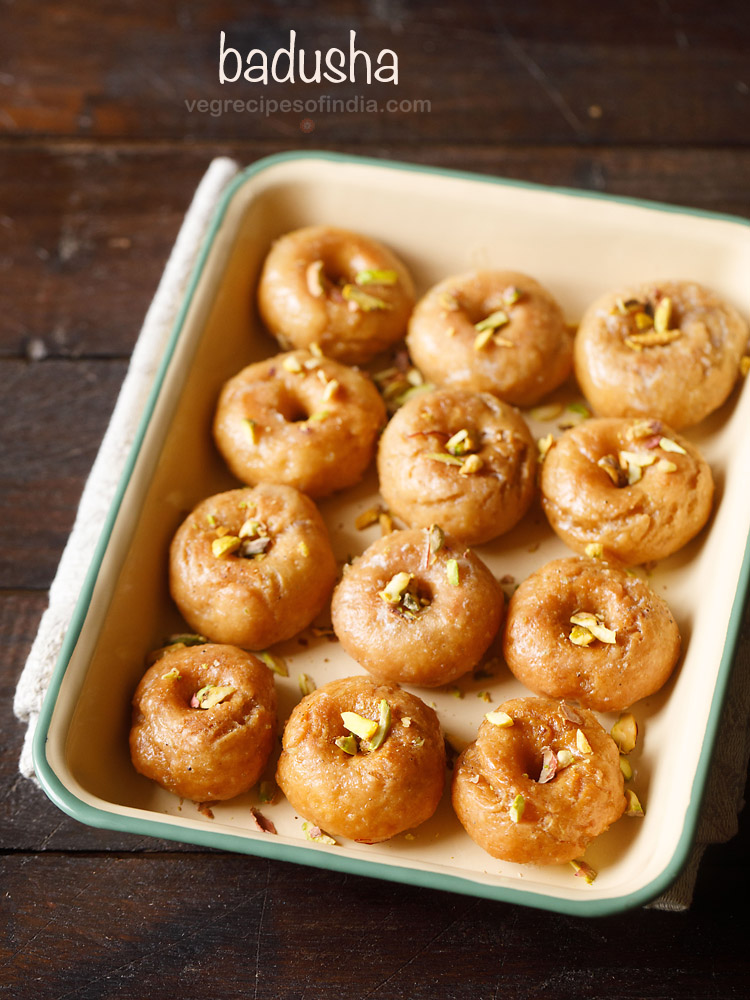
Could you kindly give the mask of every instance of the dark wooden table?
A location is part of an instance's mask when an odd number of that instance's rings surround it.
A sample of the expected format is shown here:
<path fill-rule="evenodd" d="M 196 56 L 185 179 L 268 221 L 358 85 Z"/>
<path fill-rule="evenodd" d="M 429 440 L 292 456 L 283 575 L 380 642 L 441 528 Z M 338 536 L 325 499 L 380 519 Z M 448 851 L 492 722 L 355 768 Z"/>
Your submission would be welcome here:
<path fill-rule="evenodd" d="M 100 3 L 19 0 L 3 4 L 0 51 L 0 400 L 3 415 L 0 496 L 0 612 L 2 616 L 0 799 L 1 902 L 0 995 L 40 999 L 109 997 L 408 998 L 725 998 L 747 996 L 746 907 L 750 825 L 744 816 L 736 839 L 707 851 L 690 911 L 679 914 L 642 910 L 600 920 L 561 917 L 530 909 L 93 830 L 65 817 L 15 769 L 23 731 L 11 714 L 13 691 L 46 602 L 46 595 L 141 322 L 193 191 L 212 156 L 229 153 L 245 164 L 271 152 L 303 148 L 343 150 L 659 200 L 750 217 L 750 15 L 745 0 L 708 6 L 694 0 L 583 5 L 571 2 L 448 4 L 393 0 L 329 3 L 154 2 Z M 244 53 L 257 46 L 272 54 L 296 29 L 298 47 L 348 47 L 349 28 L 373 58 L 385 46 L 399 55 L 399 84 L 219 84 L 219 32 Z M 353 97 L 430 101 L 430 112 L 201 113 L 187 101 L 258 96 L 270 98 Z"/>

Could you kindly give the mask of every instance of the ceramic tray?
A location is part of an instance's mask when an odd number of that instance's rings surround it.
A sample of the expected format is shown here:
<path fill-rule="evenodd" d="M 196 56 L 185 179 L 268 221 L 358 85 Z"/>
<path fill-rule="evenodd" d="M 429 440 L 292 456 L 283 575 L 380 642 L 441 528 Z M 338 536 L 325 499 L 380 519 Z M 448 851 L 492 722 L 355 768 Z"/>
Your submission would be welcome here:
<path fill-rule="evenodd" d="M 605 290 L 643 280 L 689 277 L 713 287 L 747 314 L 750 230 L 742 220 L 508 181 L 325 154 L 294 154 L 261 161 L 240 175 L 225 195 L 204 247 L 138 439 L 57 667 L 36 736 L 35 765 L 47 793 L 64 810 L 84 823 L 574 913 L 598 916 L 645 903 L 667 887 L 687 859 L 733 655 L 750 568 L 746 543 L 750 530 L 746 472 L 750 467 L 750 392 L 738 388 L 720 412 L 686 434 L 703 450 L 715 473 L 718 501 L 710 524 L 692 544 L 654 569 L 649 582 L 669 602 L 683 635 L 683 657 L 665 689 L 633 707 L 642 735 L 632 759 L 636 772 L 633 785 L 645 807 L 645 819 L 623 818 L 590 846 L 585 859 L 599 874 L 590 886 L 567 866 L 518 866 L 493 860 L 468 838 L 453 815 L 447 793 L 435 816 L 412 833 L 372 847 L 339 840 L 335 847 L 306 841 L 301 820 L 285 801 L 261 808 L 278 829 L 276 836 L 254 829 L 250 809 L 258 804 L 256 791 L 213 808 L 211 818 L 135 773 L 129 760 L 127 738 L 131 696 L 143 671 L 145 656 L 169 634 L 185 629 L 167 595 L 166 556 L 170 538 L 185 514 L 201 497 L 235 486 L 212 445 L 210 423 L 220 385 L 243 366 L 279 349 L 263 331 L 252 305 L 260 265 L 273 239 L 298 226 L 325 222 L 363 231 L 389 244 L 410 266 L 420 293 L 443 276 L 478 267 L 503 267 L 532 274 L 552 291 L 574 323 L 590 300 Z M 480 693 L 487 690 L 493 704 L 525 692 L 500 662 L 490 678 L 459 680 L 458 691 L 420 691 L 436 707 L 448 739 L 459 748 L 470 741 L 489 706 Z M 336 643 L 309 631 L 274 650 L 287 660 L 290 676 L 277 680 L 282 721 L 300 698 L 299 675 L 304 672 L 317 683 L 361 672 Z M 519 580 L 565 550 L 535 506 L 514 532 L 478 549 L 498 577 Z M 358 532 L 354 519 L 378 500 L 374 472 L 362 485 L 320 504 L 340 560 L 359 553 L 380 534 L 377 527 Z M 534 434 L 559 433 L 554 422 L 531 422 Z"/>

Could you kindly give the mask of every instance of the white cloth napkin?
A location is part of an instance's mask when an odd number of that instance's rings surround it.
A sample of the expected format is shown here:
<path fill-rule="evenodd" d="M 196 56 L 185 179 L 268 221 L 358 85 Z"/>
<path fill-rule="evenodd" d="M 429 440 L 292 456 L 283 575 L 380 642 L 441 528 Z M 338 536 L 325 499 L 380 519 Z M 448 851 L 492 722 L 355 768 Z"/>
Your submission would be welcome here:
<path fill-rule="evenodd" d="M 116 406 L 82 496 L 77 516 L 50 590 L 49 602 L 17 687 L 14 704 L 15 715 L 28 726 L 19 764 L 22 775 L 34 779 L 31 744 L 45 693 L 117 485 L 132 443 L 162 355 L 180 309 L 197 256 L 220 198 L 240 168 L 233 160 L 218 157 L 211 163 L 196 192 L 143 325 Z M 738 831 L 737 814 L 742 807 L 750 744 L 747 720 L 750 713 L 750 646 L 745 643 L 736 662 L 695 842 L 688 865 L 672 887 L 650 906 L 662 909 L 685 910 L 690 904 L 700 861 L 707 844 L 726 841 Z"/>

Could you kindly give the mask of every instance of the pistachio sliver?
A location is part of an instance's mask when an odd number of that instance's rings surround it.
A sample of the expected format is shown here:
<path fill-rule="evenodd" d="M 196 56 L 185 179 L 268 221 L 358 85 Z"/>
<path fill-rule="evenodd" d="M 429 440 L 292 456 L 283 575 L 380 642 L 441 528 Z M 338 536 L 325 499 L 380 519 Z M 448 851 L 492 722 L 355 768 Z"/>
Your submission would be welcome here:
<path fill-rule="evenodd" d="M 251 445 L 255 446 L 258 442 L 257 426 L 256 421 L 250 418 L 243 418 L 241 422 L 242 426 Z"/>
<path fill-rule="evenodd" d="M 537 783 L 542 784 L 546 783 L 552 780 L 557 772 L 558 768 L 558 762 L 557 757 L 551 748 L 543 748 L 543 759 L 542 768 Z"/>
<path fill-rule="evenodd" d="M 381 699 L 379 707 L 379 720 L 377 728 L 374 734 L 369 740 L 369 749 L 374 750 L 378 749 L 386 738 L 390 730 L 392 717 L 389 703 L 385 699 Z"/>
<path fill-rule="evenodd" d="M 474 450 L 475 444 L 467 428 L 463 428 L 451 436 L 445 445 L 445 450 L 452 455 L 461 455 Z"/>
<path fill-rule="evenodd" d="M 241 539 L 237 536 L 227 534 L 213 540 L 211 545 L 213 557 L 222 558 L 235 552 L 241 546 Z"/>
<path fill-rule="evenodd" d="M 293 354 L 286 357 L 282 360 L 282 367 L 287 371 L 294 374 L 299 374 L 304 370 L 300 360 Z"/>
<path fill-rule="evenodd" d="M 660 437 L 658 445 L 662 450 L 673 453 L 686 455 L 687 453 L 683 447 L 671 439 L 666 437 Z"/>
<path fill-rule="evenodd" d="M 358 750 L 358 744 L 355 736 L 350 734 L 350 735 L 338 737 L 334 742 L 339 748 L 347 754 L 353 756 L 357 754 Z"/>
<path fill-rule="evenodd" d="M 628 781 L 632 779 L 634 771 L 626 756 L 621 755 L 619 759 L 619 766 L 625 780 Z"/>
<path fill-rule="evenodd" d="M 509 815 L 511 822 L 518 824 L 521 820 L 525 809 L 525 800 L 522 794 L 518 793 L 515 797 L 509 809 Z"/>
<path fill-rule="evenodd" d="M 504 310 L 495 310 L 484 319 L 474 325 L 475 329 L 479 334 L 487 331 L 493 332 L 509 323 L 510 319 Z"/>
<path fill-rule="evenodd" d="M 575 625 L 569 634 L 569 639 L 574 645 L 582 647 L 587 647 L 594 641 L 595 637 L 589 629 L 583 626 Z"/>
<path fill-rule="evenodd" d="M 573 764 L 575 758 L 572 752 L 566 748 L 558 752 L 557 757 L 557 766 L 558 770 L 564 769 Z"/>
<path fill-rule="evenodd" d="M 324 271 L 324 264 L 322 260 L 317 260 L 309 264 L 305 273 L 307 287 L 309 292 L 313 297 L 320 298 L 326 293 L 326 281 Z"/>
<path fill-rule="evenodd" d="M 317 826 L 305 820 L 302 826 L 303 831 L 306 839 L 315 842 L 335 846 L 336 842 L 333 838 L 326 834 Z"/>
<path fill-rule="evenodd" d="M 373 311 L 389 310 L 392 308 L 390 304 L 364 291 L 355 284 L 345 284 L 342 289 L 341 293 L 344 299 L 354 306 L 366 312 Z"/>
<path fill-rule="evenodd" d="M 208 643 L 208 639 L 204 635 L 190 633 L 171 634 L 166 640 L 165 645 L 169 645 L 180 644 L 186 646 L 191 646 L 202 645 Z"/>
<path fill-rule="evenodd" d="M 426 458 L 449 465 L 454 465 L 459 467 L 463 466 L 464 462 L 462 458 L 451 454 L 435 452 L 428 452 L 424 454 Z"/>
<path fill-rule="evenodd" d="M 288 669 L 286 662 L 282 657 L 272 654 L 267 651 L 259 651 L 254 654 L 270 669 L 279 676 L 285 677 L 289 676 Z"/>
<path fill-rule="evenodd" d="M 237 691 L 233 685 L 213 686 L 209 685 L 206 689 L 200 689 L 205 692 L 201 698 L 201 691 L 196 695 L 201 709 L 210 709 L 225 700 Z"/>
<path fill-rule="evenodd" d="M 175 667 L 162 675 L 162 679 L 167 680 L 176 680 L 181 678 L 181 675 L 178 669 Z"/>
<path fill-rule="evenodd" d="M 484 465 L 482 458 L 476 454 L 469 454 L 460 466 L 459 474 L 464 476 L 474 474 L 480 471 Z"/>
<path fill-rule="evenodd" d="M 379 592 L 379 596 L 385 601 L 392 604 L 399 604 L 414 575 L 407 572 L 399 572 L 393 576 L 383 590 Z"/>
<path fill-rule="evenodd" d="M 351 733 L 363 740 L 368 740 L 373 737 L 378 729 L 378 722 L 362 716 L 357 713 L 345 711 L 341 713 L 341 718 L 346 729 Z"/>
<path fill-rule="evenodd" d="M 361 286 L 370 284 L 393 285 L 397 284 L 399 277 L 397 271 L 390 269 L 380 269 L 373 268 L 361 270 L 357 273 L 354 280 L 356 285 Z"/>
<path fill-rule="evenodd" d="M 626 789 L 625 792 L 627 803 L 625 815 L 638 818 L 644 818 L 644 809 L 636 793 L 631 789 Z"/>
<path fill-rule="evenodd" d="M 661 299 L 655 310 L 653 322 L 654 328 L 657 332 L 664 332 L 668 330 L 672 315 L 672 301 L 670 297 L 666 296 Z"/>
<path fill-rule="evenodd" d="M 578 859 L 570 861 L 570 865 L 573 869 L 575 876 L 583 878 L 587 884 L 592 884 L 597 876 L 597 872 L 589 865 L 585 861 Z"/>
<path fill-rule="evenodd" d="M 491 712 L 485 714 L 485 719 L 493 725 L 503 728 L 508 728 L 513 726 L 514 722 L 512 716 L 500 710 Z"/>
<path fill-rule="evenodd" d="M 583 730 L 577 728 L 576 735 L 576 746 L 580 753 L 587 755 L 591 754 L 593 751 L 591 746 Z"/>
<path fill-rule="evenodd" d="M 621 754 L 629 754 L 636 747 L 638 728 L 634 715 L 631 713 L 622 714 L 611 730 L 611 735 L 620 750 Z"/>
<path fill-rule="evenodd" d="M 298 675 L 298 684 L 300 691 L 303 696 L 306 696 L 316 690 L 316 685 L 314 680 L 306 673 L 303 672 Z"/>
<path fill-rule="evenodd" d="M 446 572 L 449 583 L 454 586 L 458 586 L 460 582 L 460 578 L 458 561 L 453 557 L 446 562 Z"/>
<path fill-rule="evenodd" d="M 584 552 L 587 557 L 598 560 L 602 560 L 604 556 L 604 551 L 603 544 L 599 542 L 593 542 L 586 544 Z"/>

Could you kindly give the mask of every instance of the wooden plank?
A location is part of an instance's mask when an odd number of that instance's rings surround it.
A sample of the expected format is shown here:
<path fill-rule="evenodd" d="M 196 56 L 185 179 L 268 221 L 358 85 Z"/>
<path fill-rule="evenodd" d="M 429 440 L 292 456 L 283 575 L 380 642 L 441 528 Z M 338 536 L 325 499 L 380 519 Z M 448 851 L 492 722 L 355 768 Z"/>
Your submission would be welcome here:
<path fill-rule="evenodd" d="M 443 5 L 426 2 L 320 5 L 284 9 L 269 0 L 251 5 L 232 0 L 216 5 L 155 5 L 145 0 L 103 8 L 80 0 L 63 5 L 46 0 L 33 4 L 16 4 L 7 11 L 1 58 L 4 82 L 0 122 L 9 134 L 233 139 L 249 131 L 258 139 L 299 136 L 300 118 L 313 117 L 316 142 L 423 144 L 454 135 L 466 142 L 507 143 L 547 142 L 680 144 L 749 141 L 747 55 L 750 31 L 744 0 L 728 0 L 715 10 L 687 0 L 657 5 L 642 3 L 590 8 L 583 17 L 578 6 L 546 0 L 530 5 Z M 357 44 L 374 62 L 382 48 L 392 49 L 399 57 L 399 85 L 365 83 L 365 60 L 359 57 L 353 83 L 219 83 L 220 30 L 243 57 L 256 46 L 272 58 L 277 49 L 288 46 L 291 29 L 297 31 L 297 46 L 309 54 L 335 47 L 349 51 L 349 30 L 357 30 Z M 347 101 L 430 101 L 430 113 L 371 111 L 263 113 L 190 111 L 185 101 L 260 98 L 309 101 L 322 97 Z"/>
<path fill-rule="evenodd" d="M 100 443 L 127 365 L 119 360 L 78 362 L 51 360 L 34 363 L 7 360 L 0 363 L 0 399 L 4 400 L 3 433 L 0 442 L 0 551 L 4 552 L 0 572 L 0 587 L 43 589 L 49 586 L 74 519 L 82 488 Z"/>
<path fill-rule="evenodd" d="M 7 933 L 0 946 L 4 986 L 10 997 L 32 995 L 38 1000 L 72 996 L 85 1000 L 126 995 L 158 1000 L 247 997 L 263 1000 L 340 1000 L 343 996 L 409 1000 L 554 997 L 558 1000 L 599 1000 L 603 997 L 655 1000 L 678 996 L 715 1000 L 741 996 L 746 973 L 744 900 L 738 892 L 714 894 L 686 916 L 638 910 L 595 922 L 476 899 L 237 856 L 208 854 L 201 856 L 7 856 L 2 862 Z"/>
<path fill-rule="evenodd" d="M 130 353 L 191 196 L 213 155 L 227 153 L 247 165 L 267 153 L 291 148 L 291 144 L 244 142 L 212 147 L 69 144 L 4 146 L 0 160 L 0 266 L 6 279 L 0 287 L 0 356 L 123 357 Z M 433 146 L 363 146 L 362 152 L 425 164 L 473 170 L 491 175 L 665 201 L 750 217 L 750 149 L 686 150 L 466 146 L 458 143 Z"/>

